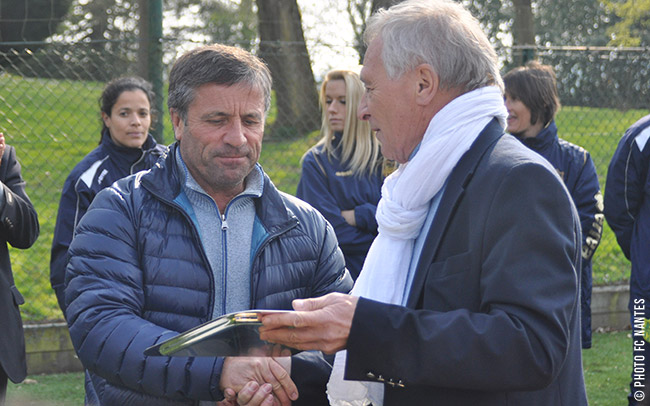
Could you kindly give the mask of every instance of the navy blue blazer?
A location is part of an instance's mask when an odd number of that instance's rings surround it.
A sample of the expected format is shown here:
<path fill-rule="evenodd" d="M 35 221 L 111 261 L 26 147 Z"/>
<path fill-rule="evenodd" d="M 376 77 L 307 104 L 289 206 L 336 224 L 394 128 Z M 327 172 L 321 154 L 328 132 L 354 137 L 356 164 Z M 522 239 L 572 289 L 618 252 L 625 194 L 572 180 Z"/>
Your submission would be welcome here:
<path fill-rule="evenodd" d="M 0 336 L 0 368 L 4 369 L 9 379 L 15 383 L 21 382 L 26 376 L 26 365 L 25 346 L 22 321 L 18 306 L 24 304 L 24 299 L 15 284 L 7 244 L 11 244 L 15 248 L 26 249 L 33 245 L 39 234 L 39 225 L 36 211 L 25 191 L 25 183 L 21 175 L 21 167 L 17 159 L 14 147 L 6 146 L 0 165 L 0 187 L 4 188 L 5 203 L 4 207 L 0 207 L 0 325 L 2 329 Z"/>
<path fill-rule="evenodd" d="M 579 319 L 579 274 L 581 255 L 581 238 L 578 214 L 564 185 L 550 164 L 509 135 L 494 120 L 483 132 L 451 173 L 419 260 L 406 307 L 359 299 L 348 342 L 346 379 L 385 382 L 385 406 L 396 405 L 477 405 L 576 406 L 587 405 L 582 368 Z"/>

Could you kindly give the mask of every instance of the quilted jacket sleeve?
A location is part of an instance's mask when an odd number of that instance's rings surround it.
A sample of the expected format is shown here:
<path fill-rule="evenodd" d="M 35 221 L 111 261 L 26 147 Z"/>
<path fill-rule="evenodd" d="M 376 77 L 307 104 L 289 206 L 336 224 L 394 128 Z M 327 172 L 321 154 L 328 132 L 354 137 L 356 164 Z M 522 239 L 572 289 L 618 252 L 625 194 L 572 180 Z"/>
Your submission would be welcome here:
<path fill-rule="evenodd" d="M 178 334 L 142 318 L 146 306 L 144 277 L 141 267 L 141 259 L 136 245 L 137 227 L 137 213 L 130 202 L 132 192 L 121 190 L 113 186 L 100 192 L 78 226 L 77 233 L 70 247 L 70 260 L 66 270 L 66 292 L 67 319 L 73 344 L 84 366 L 109 382 L 151 395 L 177 399 L 217 399 L 221 397 L 218 385 L 220 379 L 221 359 L 209 358 L 191 358 L 145 357 L 142 351 L 151 346 Z"/>

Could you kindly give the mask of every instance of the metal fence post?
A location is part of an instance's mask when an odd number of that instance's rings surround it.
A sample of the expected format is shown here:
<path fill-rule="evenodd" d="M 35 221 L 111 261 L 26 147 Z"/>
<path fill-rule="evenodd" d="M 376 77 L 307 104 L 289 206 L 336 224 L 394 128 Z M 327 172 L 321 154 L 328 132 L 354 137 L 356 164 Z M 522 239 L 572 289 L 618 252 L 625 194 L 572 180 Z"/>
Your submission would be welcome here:
<path fill-rule="evenodd" d="M 153 86 L 156 98 L 155 103 L 155 108 L 159 115 L 153 130 L 153 135 L 159 143 L 164 143 L 163 128 L 163 110 L 164 106 L 163 99 L 163 81 L 162 74 L 163 66 L 162 33 L 163 11 L 163 0 L 150 0 L 148 10 L 149 50 L 148 77 Z"/>
<path fill-rule="evenodd" d="M 158 112 L 157 120 L 151 126 L 150 131 L 159 143 L 164 143 L 163 128 L 163 98 L 162 63 L 163 52 L 162 51 L 162 0 L 138 0 L 140 18 L 139 23 L 138 60 L 137 70 L 139 75 L 152 83 L 155 99 L 152 107 L 154 111 Z"/>

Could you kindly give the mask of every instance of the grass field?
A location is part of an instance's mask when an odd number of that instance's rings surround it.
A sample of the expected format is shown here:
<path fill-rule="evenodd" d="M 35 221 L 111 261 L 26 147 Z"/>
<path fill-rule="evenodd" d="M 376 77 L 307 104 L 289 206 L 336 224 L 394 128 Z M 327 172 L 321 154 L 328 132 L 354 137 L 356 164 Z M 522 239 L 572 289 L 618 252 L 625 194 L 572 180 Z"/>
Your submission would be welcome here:
<path fill-rule="evenodd" d="M 609 406 L 626 404 L 631 364 L 630 356 L 631 352 L 631 341 L 628 330 L 618 332 L 595 333 L 593 337 L 593 349 L 583 350 L 583 359 L 585 379 L 590 406 Z M 8 406 L 77 406 L 83 404 L 83 374 L 79 373 L 67 374 L 30 376 L 26 382 L 18 385 L 9 384 Z"/>
<path fill-rule="evenodd" d="M 25 320 L 36 322 L 62 318 L 49 283 L 49 254 L 61 188 L 67 175 L 77 162 L 98 144 L 100 127 L 98 99 L 103 84 L 90 82 L 27 79 L 0 73 L 0 86 L 5 90 L 0 97 L 0 131 L 4 132 L 10 144 L 17 148 L 28 192 L 38 212 L 42 233 L 33 248 L 25 251 L 11 249 L 11 255 L 18 287 L 26 298 L 26 304 L 21 307 Z M 556 118 L 561 136 L 590 150 L 597 167 L 603 187 L 608 163 L 624 130 L 648 111 L 632 111 L 622 112 L 618 110 L 564 107 Z M 311 133 L 302 139 L 286 141 L 266 137 L 260 161 L 277 186 L 288 193 L 294 193 L 299 177 L 301 155 L 316 141 L 317 133 Z M 621 254 L 610 230 L 606 225 L 601 245 L 594 257 L 594 284 L 623 283 L 627 278 L 629 264 Z M 173 139 L 168 117 L 166 113 L 161 117 L 165 127 L 164 138 L 167 144 Z M 269 123 L 275 118 L 273 109 L 269 116 Z"/>

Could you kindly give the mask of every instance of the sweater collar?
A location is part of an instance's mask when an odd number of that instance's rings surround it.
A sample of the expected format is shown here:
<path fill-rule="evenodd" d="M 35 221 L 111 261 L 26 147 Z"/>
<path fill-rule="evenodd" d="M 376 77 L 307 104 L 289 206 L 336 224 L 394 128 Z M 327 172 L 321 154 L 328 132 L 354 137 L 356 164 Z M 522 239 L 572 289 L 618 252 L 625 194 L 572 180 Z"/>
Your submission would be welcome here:
<path fill-rule="evenodd" d="M 233 199 L 233 200 L 240 196 L 246 196 L 254 198 L 258 198 L 262 195 L 264 183 L 264 178 L 261 166 L 257 163 L 251 172 L 245 177 L 245 189 Z M 187 189 L 209 196 L 192 176 L 185 163 L 180 152 L 180 148 L 176 147 L 175 151 L 177 168 L 180 175 L 182 188 L 187 191 Z"/>

